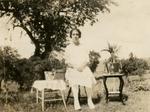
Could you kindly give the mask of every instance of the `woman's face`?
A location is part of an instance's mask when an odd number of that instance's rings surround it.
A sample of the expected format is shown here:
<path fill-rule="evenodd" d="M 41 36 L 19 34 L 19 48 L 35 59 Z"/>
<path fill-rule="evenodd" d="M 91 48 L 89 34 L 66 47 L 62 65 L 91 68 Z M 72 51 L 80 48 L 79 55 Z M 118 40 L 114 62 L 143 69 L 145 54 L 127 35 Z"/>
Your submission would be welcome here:
<path fill-rule="evenodd" d="M 79 40 L 80 36 L 79 32 L 76 30 L 75 29 L 72 33 L 71 38 L 72 36 L 72 40 L 75 45 L 79 45 L 80 44 Z"/>

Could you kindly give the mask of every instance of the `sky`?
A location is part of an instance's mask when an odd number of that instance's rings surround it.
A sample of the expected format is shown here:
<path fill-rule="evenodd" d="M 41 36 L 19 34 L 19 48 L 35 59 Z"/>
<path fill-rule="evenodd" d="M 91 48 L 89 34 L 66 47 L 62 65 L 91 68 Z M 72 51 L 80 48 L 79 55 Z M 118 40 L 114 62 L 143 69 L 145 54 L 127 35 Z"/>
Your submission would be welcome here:
<path fill-rule="evenodd" d="M 149 46 L 150 38 L 150 30 L 149 32 L 150 26 L 150 1 L 148 0 L 115 0 L 118 4 L 118 6 L 112 6 L 110 7 L 111 11 L 109 14 L 100 15 L 100 21 L 92 27 L 91 27 L 87 25 L 86 28 L 83 28 L 84 32 L 84 36 L 86 36 L 89 38 L 86 43 L 90 43 L 89 45 L 93 46 L 95 48 L 100 49 L 107 48 L 107 42 L 120 46 L 120 50 L 118 54 L 121 58 L 126 58 L 128 57 L 130 52 L 133 52 L 137 57 L 141 58 L 150 57 L 150 49 L 148 48 L 150 45 Z M 101 52 L 103 56 L 104 52 L 103 53 Z"/>
<path fill-rule="evenodd" d="M 118 5 L 119 6 L 115 6 L 111 5 L 110 8 L 111 12 L 109 13 L 101 14 L 97 17 L 99 17 L 99 21 L 92 26 L 88 25 L 87 23 L 84 27 L 80 28 L 82 32 L 82 41 L 88 48 L 93 49 L 99 52 L 100 52 L 102 58 L 106 58 L 109 54 L 105 52 L 101 52 L 102 49 L 107 48 L 107 42 L 118 45 L 120 48 L 118 55 L 121 58 L 128 58 L 130 52 L 134 52 L 132 53 L 137 57 L 141 58 L 145 58 L 150 57 L 150 50 L 149 46 L 150 40 L 150 30 L 149 32 L 150 26 L 150 1 L 148 0 L 114 0 Z M 9 26 L 7 23 L 6 25 L 7 19 L 5 18 L 1 19 L 0 20 L 0 38 L 2 38 L 0 42 L 1 46 L 5 43 L 6 43 L 16 48 L 23 58 L 24 57 L 29 57 L 33 54 L 34 48 L 34 47 L 31 43 L 31 42 L 25 33 L 18 28 L 13 31 L 8 31 Z M 7 41 L 3 38 L 5 37 L 10 37 Z M 20 32 L 22 32 L 22 36 L 20 39 Z M 12 41 L 10 41 L 11 39 L 12 37 Z"/>

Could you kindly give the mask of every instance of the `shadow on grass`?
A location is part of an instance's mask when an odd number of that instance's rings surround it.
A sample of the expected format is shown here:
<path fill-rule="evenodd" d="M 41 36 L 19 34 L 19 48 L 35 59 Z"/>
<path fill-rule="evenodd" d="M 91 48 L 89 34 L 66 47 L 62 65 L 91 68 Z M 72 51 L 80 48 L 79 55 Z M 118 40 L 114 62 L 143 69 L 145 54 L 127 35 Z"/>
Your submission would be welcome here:
<path fill-rule="evenodd" d="M 103 98 L 99 95 L 97 95 L 97 97 L 92 98 L 92 100 L 94 104 L 98 104 L 102 99 Z M 86 105 L 87 103 L 87 97 L 80 97 L 80 104 L 82 105 Z"/>
<path fill-rule="evenodd" d="M 120 102 L 121 100 L 119 96 L 117 95 L 110 95 L 109 97 L 109 101 L 114 102 Z M 125 94 L 123 94 L 123 102 L 127 101 L 128 100 L 128 96 Z"/>

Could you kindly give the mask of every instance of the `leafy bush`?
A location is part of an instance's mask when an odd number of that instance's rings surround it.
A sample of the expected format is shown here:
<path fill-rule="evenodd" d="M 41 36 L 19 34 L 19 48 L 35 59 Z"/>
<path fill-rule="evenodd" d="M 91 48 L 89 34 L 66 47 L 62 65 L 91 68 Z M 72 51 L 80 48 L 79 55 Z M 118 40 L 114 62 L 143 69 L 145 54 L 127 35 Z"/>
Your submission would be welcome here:
<path fill-rule="evenodd" d="M 32 85 L 35 80 L 44 80 L 44 71 L 46 70 L 50 70 L 49 67 L 50 69 L 50 65 L 48 61 L 47 60 L 47 59 L 42 60 L 41 58 L 37 57 L 32 57 L 28 59 L 23 58 L 25 59 L 22 59 L 18 60 L 16 64 L 16 68 L 18 72 L 20 77 L 19 81 L 18 81 L 21 86 L 21 89 L 26 90 L 30 89 Z"/>
<path fill-rule="evenodd" d="M 21 86 L 21 89 L 25 90 L 30 88 L 34 80 L 34 73 L 33 64 L 30 60 L 23 58 L 25 59 L 22 59 L 18 60 L 16 64 L 16 68 L 18 72 L 20 78 L 19 81 L 18 81 Z"/>
<path fill-rule="evenodd" d="M 33 57 L 35 56 L 32 57 L 28 59 L 21 59 L 17 62 L 16 66 L 18 71 L 19 71 L 20 75 L 20 79 L 19 82 L 21 86 L 21 87 L 23 90 L 27 90 L 31 88 L 32 85 L 35 80 L 43 80 L 45 79 L 44 72 L 45 71 L 51 71 L 55 69 L 63 69 L 61 68 L 65 69 L 65 64 L 63 60 L 61 61 L 54 57 L 49 57 L 49 59 L 42 59 L 39 57 Z"/>
<path fill-rule="evenodd" d="M 134 58 L 135 59 L 131 59 L 121 60 L 122 66 L 122 72 L 126 74 L 140 75 L 143 74 L 146 69 L 148 69 L 148 65 L 146 61 L 144 59 Z"/>
<path fill-rule="evenodd" d="M 63 54 L 63 52 L 54 51 L 50 53 L 49 56 L 48 61 L 51 66 L 51 70 L 54 69 L 55 70 L 60 69 L 64 69 L 65 71 L 66 67 L 65 60 Z"/>
<path fill-rule="evenodd" d="M 34 56 L 27 59 L 26 58 L 20 59 L 19 55 L 16 50 L 15 50 L 10 47 L 5 47 L 2 51 L 2 47 L 0 50 L 0 82 L 1 80 L 10 81 L 8 80 L 14 81 L 18 83 L 19 83 L 20 87 L 22 90 L 26 90 L 30 89 L 32 85 L 35 80 L 41 80 L 45 79 L 44 75 L 44 71 L 51 71 L 55 69 L 62 69 L 63 67 L 64 71 L 66 66 L 64 60 L 60 60 L 55 57 L 56 56 L 50 55 L 49 59 L 42 59 L 39 57 L 34 57 Z"/>
<path fill-rule="evenodd" d="M 0 49 L 0 80 L 2 80 L 2 79 L 6 81 L 7 80 L 18 80 L 18 77 L 16 73 L 17 72 L 15 68 L 15 64 L 17 60 L 18 61 L 20 56 L 19 55 L 17 51 L 17 50 L 14 49 L 8 46 L 4 47 L 3 50 L 1 47 Z"/>
<path fill-rule="evenodd" d="M 96 69 L 98 64 L 99 64 L 100 53 L 99 55 L 99 53 L 94 51 L 90 51 L 89 55 L 90 61 L 90 62 L 89 66 L 92 72 L 95 72 Z"/>

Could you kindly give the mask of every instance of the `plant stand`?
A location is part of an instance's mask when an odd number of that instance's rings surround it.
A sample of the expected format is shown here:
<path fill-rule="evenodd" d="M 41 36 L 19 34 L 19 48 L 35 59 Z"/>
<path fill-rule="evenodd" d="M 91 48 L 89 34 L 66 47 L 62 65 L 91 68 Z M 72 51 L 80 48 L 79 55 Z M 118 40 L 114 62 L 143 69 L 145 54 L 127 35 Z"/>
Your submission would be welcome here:
<path fill-rule="evenodd" d="M 105 100 L 106 98 L 106 103 L 108 103 L 109 99 L 109 95 L 111 95 L 118 94 L 121 102 L 124 104 L 125 104 L 123 100 L 123 91 L 124 83 L 123 76 L 125 75 L 121 74 L 112 74 L 108 75 L 104 75 L 102 76 L 103 78 L 102 77 L 104 86 L 105 88 L 106 96 Z M 120 83 L 119 87 L 119 91 L 111 91 L 113 92 L 108 91 L 107 83 L 106 82 L 108 78 L 119 78 Z"/>

